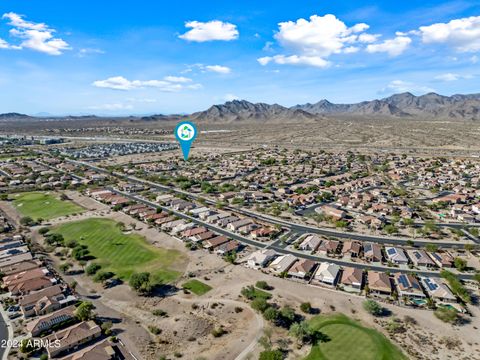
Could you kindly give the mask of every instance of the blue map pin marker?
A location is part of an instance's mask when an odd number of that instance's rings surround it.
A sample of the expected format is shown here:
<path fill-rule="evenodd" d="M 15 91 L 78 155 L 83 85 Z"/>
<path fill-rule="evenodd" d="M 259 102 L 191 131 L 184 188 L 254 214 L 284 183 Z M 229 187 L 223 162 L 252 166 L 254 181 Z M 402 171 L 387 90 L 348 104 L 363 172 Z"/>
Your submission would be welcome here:
<path fill-rule="evenodd" d="M 174 133 L 177 140 L 178 140 L 183 153 L 184 160 L 187 161 L 188 157 L 191 146 L 197 135 L 197 129 L 195 125 L 191 122 L 187 121 L 181 121 L 176 127 Z"/>

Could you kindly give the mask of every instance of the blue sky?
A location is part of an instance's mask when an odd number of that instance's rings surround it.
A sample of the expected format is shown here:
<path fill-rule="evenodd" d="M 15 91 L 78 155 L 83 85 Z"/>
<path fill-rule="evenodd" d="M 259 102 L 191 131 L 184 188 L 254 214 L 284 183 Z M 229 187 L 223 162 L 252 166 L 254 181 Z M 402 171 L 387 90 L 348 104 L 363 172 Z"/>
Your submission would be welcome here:
<path fill-rule="evenodd" d="M 434 91 L 445 95 L 479 92 L 480 62 L 480 1 L 341 1 L 243 1 L 234 3 L 223 1 L 101 1 L 1 0 L 0 8 L 0 112 L 67 114 L 113 114 L 187 113 L 204 109 L 214 104 L 237 98 L 257 102 L 278 103 L 289 106 L 299 103 L 312 102 L 325 98 L 333 102 L 353 102 L 388 96 L 393 93 L 407 91 L 419 94 Z"/>

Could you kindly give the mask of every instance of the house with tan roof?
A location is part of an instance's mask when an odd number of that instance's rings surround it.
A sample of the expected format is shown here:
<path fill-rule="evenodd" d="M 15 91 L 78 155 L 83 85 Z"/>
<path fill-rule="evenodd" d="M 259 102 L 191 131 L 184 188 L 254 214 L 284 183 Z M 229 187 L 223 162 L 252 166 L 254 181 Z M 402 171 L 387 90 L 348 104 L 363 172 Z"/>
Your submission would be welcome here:
<path fill-rule="evenodd" d="M 41 261 L 37 260 L 26 260 L 28 261 L 24 261 L 14 264 L 10 265 L 0 268 L 0 272 L 1 272 L 5 275 L 3 276 L 8 276 L 16 274 L 22 272 L 38 268 L 42 265 Z"/>
<path fill-rule="evenodd" d="M 48 331 L 54 326 L 61 323 L 74 319 L 75 315 L 76 306 L 69 306 L 64 308 L 45 315 L 39 317 L 27 323 L 26 326 L 27 331 L 29 332 L 31 336 L 37 336 L 44 332 Z"/>
<path fill-rule="evenodd" d="M 226 243 L 230 240 L 228 237 L 221 235 L 214 237 L 204 241 L 203 243 L 203 247 L 210 250 L 215 248 L 221 245 Z"/>
<path fill-rule="evenodd" d="M 85 321 L 54 333 L 43 338 L 44 341 L 50 343 L 45 348 L 49 356 L 53 358 L 79 348 L 81 346 L 101 336 L 101 328 L 93 321 Z"/>
<path fill-rule="evenodd" d="M 381 245 L 377 244 L 378 243 L 366 242 L 368 243 L 364 243 L 364 259 L 370 262 L 382 262 L 383 258 Z"/>
<path fill-rule="evenodd" d="M 395 273 L 393 276 L 394 280 L 399 296 L 409 298 L 420 298 L 422 299 L 426 297 L 420 284 L 416 278 L 412 274 L 399 273 Z"/>
<path fill-rule="evenodd" d="M 358 268 L 348 267 L 344 267 L 342 273 L 341 280 L 340 278 L 340 283 L 345 291 L 349 292 L 353 292 L 360 293 L 362 289 L 363 283 L 363 270 Z"/>
<path fill-rule="evenodd" d="M 368 286 L 370 293 L 375 295 L 386 296 L 386 295 L 390 296 L 392 293 L 392 285 L 389 277 L 386 273 L 382 272 L 372 271 L 368 271 L 367 280 Z"/>
<path fill-rule="evenodd" d="M 85 347 L 71 355 L 62 358 L 61 360 L 136 360 L 124 347 L 121 343 L 113 343 L 106 339 Z"/>
<path fill-rule="evenodd" d="M 341 243 L 339 241 L 335 240 L 323 240 L 317 249 L 317 252 L 322 255 L 331 255 L 337 253 Z"/>
<path fill-rule="evenodd" d="M 436 266 L 434 262 L 428 255 L 426 251 L 421 249 L 409 249 L 408 248 L 407 253 L 408 256 L 415 266 L 434 267 Z"/>
<path fill-rule="evenodd" d="M 66 297 L 61 286 L 59 285 L 56 285 L 31 293 L 21 298 L 18 303 L 24 316 L 27 317 L 37 315 L 42 315 L 56 310 L 68 304 L 68 297 Z M 73 302 L 75 297 L 71 297 Z"/>
<path fill-rule="evenodd" d="M 309 278 L 313 273 L 314 269 L 317 264 L 315 261 L 308 259 L 298 259 L 292 266 L 289 270 L 288 272 L 288 276 L 301 279 Z"/>
<path fill-rule="evenodd" d="M 9 286 L 8 285 L 8 290 L 13 296 L 17 296 L 29 294 L 30 292 L 40 290 L 54 285 L 57 281 L 55 278 L 47 276 L 41 276 L 39 277 L 18 282 Z"/>
<path fill-rule="evenodd" d="M 343 244 L 342 251 L 342 255 L 348 257 L 352 258 L 356 258 L 360 257 L 362 246 L 361 248 L 361 243 L 357 241 L 345 241 Z"/>
<path fill-rule="evenodd" d="M 444 283 L 443 283 L 441 279 L 436 277 L 420 277 L 420 280 L 424 288 L 427 292 L 430 297 L 435 300 L 446 303 L 456 303 L 457 299 L 448 286 Z"/>

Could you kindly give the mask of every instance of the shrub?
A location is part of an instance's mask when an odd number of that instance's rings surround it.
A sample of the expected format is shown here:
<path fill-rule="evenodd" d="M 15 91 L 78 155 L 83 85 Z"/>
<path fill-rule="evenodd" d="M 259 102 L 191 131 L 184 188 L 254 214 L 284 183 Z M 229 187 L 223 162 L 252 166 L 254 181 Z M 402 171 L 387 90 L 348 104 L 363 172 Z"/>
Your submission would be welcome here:
<path fill-rule="evenodd" d="M 255 285 L 257 288 L 265 290 L 270 290 L 270 287 L 266 281 L 257 281 Z"/>
<path fill-rule="evenodd" d="M 434 311 L 434 315 L 439 319 L 444 322 L 452 324 L 455 324 L 458 320 L 458 312 L 454 309 L 452 309 L 444 307 L 439 307 L 438 309 Z"/>
<path fill-rule="evenodd" d="M 363 302 L 363 307 L 366 311 L 372 315 L 376 316 L 380 316 L 383 314 L 384 310 L 380 304 L 373 300 L 367 300 Z"/>
<path fill-rule="evenodd" d="M 310 303 L 311 302 L 305 302 L 300 305 L 300 307 L 301 311 L 308 314 L 311 313 L 312 309 L 312 307 Z"/>
<path fill-rule="evenodd" d="M 98 282 L 103 282 L 113 277 L 114 277 L 115 274 L 111 272 L 100 271 L 96 273 L 97 274 L 93 277 L 93 281 Z"/>
<path fill-rule="evenodd" d="M 166 311 L 160 309 L 156 309 L 152 311 L 152 314 L 156 316 L 163 317 L 167 317 L 168 315 Z"/>
<path fill-rule="evenodd" d="M 149 330 L 152 334 L 157 335 L 161 334 L 162 330 L 159 328 L 155 326 L 150 325 L 149 327 L 148 325 L 148 327 Z"/>
<path fill-rule="evenodd" d="M 214 328 L 211 333 L 213 336 L 217 338 L 220 337 L 226 333 L 225 329 L 222 327 L 217 327 L 219 328 Z"/>

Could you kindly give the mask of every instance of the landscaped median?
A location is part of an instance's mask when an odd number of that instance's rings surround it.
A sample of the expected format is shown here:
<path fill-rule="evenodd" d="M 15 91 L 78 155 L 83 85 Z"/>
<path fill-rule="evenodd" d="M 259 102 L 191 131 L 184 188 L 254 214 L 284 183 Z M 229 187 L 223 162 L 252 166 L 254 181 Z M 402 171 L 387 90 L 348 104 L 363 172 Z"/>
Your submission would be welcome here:
<path fill-rule="evenodd" d="M 96 272 L 111 272 L 117 277 L 125 281 L 129 280 L 133 273 L 139 273 L 146 272 L 150 273 L 152 284 L 163 284 L 173 282 L 181 275 L 186 259 L 184 255 L 176 250 L 159 248 L 149 244 L 142 235 L 124 233 L 122 224 L 110 219 L 98 218 L 91 218 L 84 220 L 71 222 L 60 225 L 50 229 L 50 233 L 63 235 L 65 245 L 74 241 L 79 244 L 73 247 L 72 254 L 81 253 L 79 249 L 83 246 L 88 251 L 76 258 L 83 257 L 91 262 L 100 266 Z"/>

